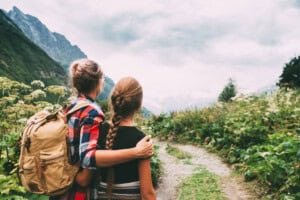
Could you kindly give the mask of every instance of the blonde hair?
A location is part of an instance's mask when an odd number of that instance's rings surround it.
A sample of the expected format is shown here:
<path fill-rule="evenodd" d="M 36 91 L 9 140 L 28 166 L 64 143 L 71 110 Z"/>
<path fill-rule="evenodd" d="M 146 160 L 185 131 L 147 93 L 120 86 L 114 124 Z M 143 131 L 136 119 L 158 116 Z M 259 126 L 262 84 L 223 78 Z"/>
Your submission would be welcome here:
<path fill-rule="evenodd" d="M 94 61 L 89 59 L 80 59 L 75 61 L 70 65 L 71 85 L 76 89 L 77 93 L 87 94 L 94 90 L 98 85 L 98 84 L 102 84 L 100 80 L 104 77 L 102 69 L 100 65 Z"/>
<path fill-rule="evenodd" d="M 114 139 L 117 133 L 119 126 L 121 120 L 133 114 L 141 108 L 143 93 L 142 87 L 136 79 L 131 77 L 125 77 L 120 80 L 115 86 L 111 94 L 110 99 L 111 120 L 111 124 L 109 132 L 106 139 L 106 149 L 112 149 Z"/>

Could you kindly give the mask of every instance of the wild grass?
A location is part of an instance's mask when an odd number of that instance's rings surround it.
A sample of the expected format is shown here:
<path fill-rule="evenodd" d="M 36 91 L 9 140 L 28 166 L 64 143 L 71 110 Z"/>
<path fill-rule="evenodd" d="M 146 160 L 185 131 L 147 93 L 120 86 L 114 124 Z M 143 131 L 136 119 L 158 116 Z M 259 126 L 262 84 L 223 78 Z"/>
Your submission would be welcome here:
<path fill-rule="evenodd" d="M 178 200 L 226 200 L 226 199 L 223 195 L 220 188 L 220 182 L 219 178 L 202 167 L 197 167 L 194 171 L 193 175 L 183 180 L 178 189 Z"/>
<path fill-rule="evenodd" d="M 175 147 L 170 145 L 169 143 L 166 148 L 167 153 L 172 156 L 173 156 L 179 160 L 190 160 L 192 157 L 193 156 L 189 153 L 181 150 Z"/>

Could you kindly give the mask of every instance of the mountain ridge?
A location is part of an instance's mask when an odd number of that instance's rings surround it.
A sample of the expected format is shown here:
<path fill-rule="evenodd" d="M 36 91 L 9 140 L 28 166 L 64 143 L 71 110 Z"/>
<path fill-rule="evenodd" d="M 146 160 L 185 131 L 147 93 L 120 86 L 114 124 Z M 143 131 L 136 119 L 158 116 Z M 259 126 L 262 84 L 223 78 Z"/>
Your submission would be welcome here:
<path fill-rule="evenodd" d="M 86 54 L 81 51 L 77 45 L 72 45 L 68 39 L 64 35 L 60 33 L 50 31 L 45 24 L 44 24 L 36 17 L 28 14 L 24 14 L 20 9 L 15 6 L 6 14 L 10 19 L 14 21 L 21 31 L 33 42 L 41 48 L 51 57 L 55 60 L 63 65 L 64 69 L 68 72 L 68 68 L 71 63 L 75 60 L 83 58 L 87 58 Z M 101 100 L 109 98 L 110 92 L 114 85 L 114 81 L 109 77 L 105 75 L 105 84 L 103 92 L 97 97 Z"/>
<path fill-rule="evenodd" d="M 42 49 L 27 38 L 21 30 L 6 14 L 7 13 L 0 8 L 0 27 L 1 25 L 0 34 L 1 39 L 0 42 L 0 76 L 5 76 L 11 79 L 29 84 L 33 80 L 40 79 L 48 85 L 51 84 L 56 84 L 63 85 L 67 84 L 65 77 L 67 76 L 65 71 L 58 63 L 48 56 Z"/>
<path fill-rule="evenodd" d="M 59 33 L 50 31 L 45 24 L 43 24 L 37 17 L 27 14 L 25 14 L 15 6 L 8 12 L 7 11 L 7 16 L 14 21 L 17 25 L 29 39 L 39 46 L 53 59 L 61 64 L 66 68 L 72 62 L 77 59 L 81 58 L 85 58 L 87 57 L 85 53 L 81 51 L 81 49 L 76 45 L 72 45 L 70 41 L 63 35 Z"/>

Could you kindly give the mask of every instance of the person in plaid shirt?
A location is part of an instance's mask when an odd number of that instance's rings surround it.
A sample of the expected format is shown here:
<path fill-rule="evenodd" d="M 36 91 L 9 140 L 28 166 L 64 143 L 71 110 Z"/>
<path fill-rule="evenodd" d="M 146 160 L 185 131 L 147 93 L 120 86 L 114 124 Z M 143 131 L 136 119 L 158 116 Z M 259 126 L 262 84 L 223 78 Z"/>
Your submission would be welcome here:
<path fill-rule="evenodd" d="M 99 129 L 100 124 L 104 121 L 104 115 L 101 109 L 97 104 L 95 100 L 96 98 L 102 90 L 104 85 L 104 76 L 100 65 L 93 61 L 88 59 L 81 59 L 73 62 L 70 67 L 71 81 L 73 87 L 78 94 L 77 98 L 67 107 L 66 112 L 74 107 L 81 101 L 89 102 L 88 106 L 82 108 L 68 117 L 68 123 L 69 133 L 68 137 L 70 156 L 70 160 L 80 166 L 80 170 L 75 178 L 75 182 L 71 189 L 66 194 L 55 197 L 50 197 L 51 200 L 55 199 L 64 200 L 81 200 L 88 199 L 88 192 L 87 188 L 97 167 L 105 167 L 115 165 L 139 158 L 146 158 L 153 155 L 153 145 L 150 137 L 148 136 L 144 137 L 134 148 L 118 150 L 96 150 L 98 139 L 100 134 Z"/>

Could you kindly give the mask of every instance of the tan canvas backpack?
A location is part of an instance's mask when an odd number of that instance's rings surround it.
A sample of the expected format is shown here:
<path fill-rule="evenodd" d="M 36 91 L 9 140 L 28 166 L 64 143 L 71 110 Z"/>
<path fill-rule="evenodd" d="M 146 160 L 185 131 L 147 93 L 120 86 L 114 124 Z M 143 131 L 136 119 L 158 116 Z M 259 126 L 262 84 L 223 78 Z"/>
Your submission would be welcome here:
<path fill-rule="evenodd" d="M 79 101 L 77 105 L 65 114 L 62 110 L 55 113 L 51 113 L 44 111 L 34 114 L 27 122 L 27 124 L 23 132 L 21 142 L 21 150 L 19 162 L 19 176 L 22 184 L 29 192 L 37 194 L 43 194 L 52 196 L 62 194 L 70 188 L 78 171 L 78 167 L 69 163 L 68 154 L 67 136 L 68 136 L 67 116 L 86 106 L 90 105 L 90 103 L 86 101 Z"/>

